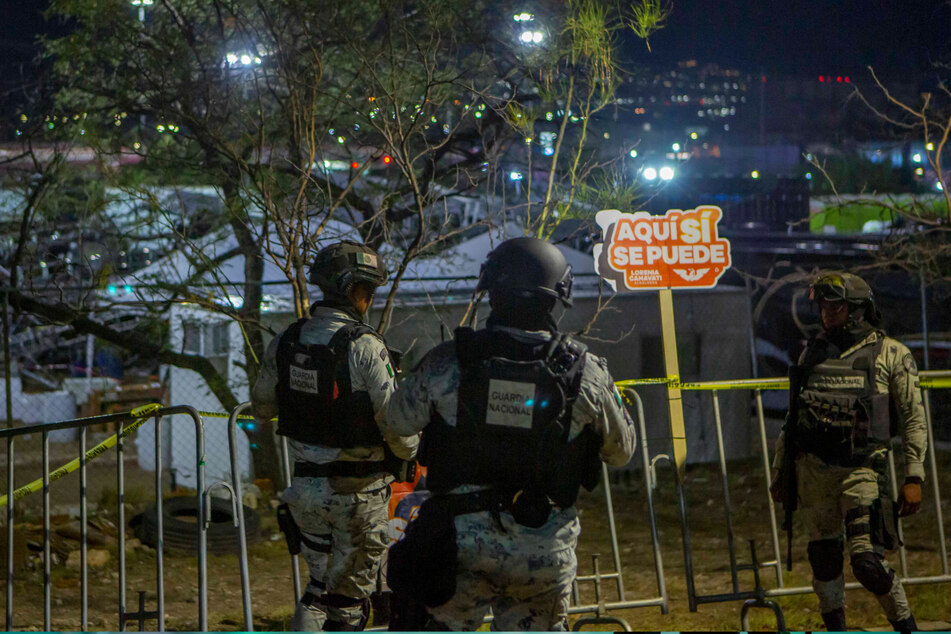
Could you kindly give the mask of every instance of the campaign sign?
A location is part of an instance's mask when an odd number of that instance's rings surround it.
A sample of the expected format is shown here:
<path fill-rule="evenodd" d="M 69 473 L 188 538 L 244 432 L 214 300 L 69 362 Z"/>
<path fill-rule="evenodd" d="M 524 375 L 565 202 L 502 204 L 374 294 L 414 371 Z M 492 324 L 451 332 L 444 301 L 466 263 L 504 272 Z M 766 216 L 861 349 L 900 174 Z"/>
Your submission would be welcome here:
<path fill-rule="evenodd" d="M 596 222 L 601 227 L 604 242 L 594 246 L 595 267 L 599 274 L 616 290 L 644 290 L 664 288 L 712 288 L 731 265 L 730 245 L 727 239 L 718 237 L 717 226 L 723 214 L 721 209 L 715 206 L 699 206 L 692 210 L 670 210 L 664 215 L 651 215 L 646 212 L 626 213 L 616 210 L 602 210 L 597 213 Z"/>

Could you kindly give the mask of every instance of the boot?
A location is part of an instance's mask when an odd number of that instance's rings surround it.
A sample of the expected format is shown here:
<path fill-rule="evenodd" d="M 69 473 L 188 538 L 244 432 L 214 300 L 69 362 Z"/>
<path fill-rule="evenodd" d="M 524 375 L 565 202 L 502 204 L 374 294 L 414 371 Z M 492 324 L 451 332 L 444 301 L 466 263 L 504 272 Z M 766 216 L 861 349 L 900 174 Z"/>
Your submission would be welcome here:
<path fill-rule="evenodd" d="M 914 617 L 915 616 L 911 615 L 903 619 L 896 621 L 889 619 L 889 621 L 894 629 L 902 634 L 908 634 L 919 630 Z"/>
<path fill-rule="evenodd" d="M 846 621 L 844 607 L 840 607 L 828 612 L 820 613 L 827 631 L 835 631 L 842 632 L 847 631 Z"/>

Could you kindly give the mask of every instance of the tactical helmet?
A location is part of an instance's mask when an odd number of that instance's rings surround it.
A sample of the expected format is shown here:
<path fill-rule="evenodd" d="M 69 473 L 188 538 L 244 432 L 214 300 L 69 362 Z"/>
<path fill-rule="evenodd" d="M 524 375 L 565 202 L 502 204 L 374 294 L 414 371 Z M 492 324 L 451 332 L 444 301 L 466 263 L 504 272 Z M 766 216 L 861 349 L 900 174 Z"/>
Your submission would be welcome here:
<path fill-rule="evenodd" d="M 382 260 L 375 251 L 366 245 L 351 241 L 342 241 L 319 250 L 310 269 L 309 281 L 318 286 L 326 293 L 346 296 L 354 284 L 361 282 L 377 287 L 382 285 L 388 280 L 388 273 Z"/>
<path fill-rule="evenodd" d="M 557 298 L 566 306 L 571 306 L 572 275 L 570 267 L 559 249 L 547 241 L 530 237 L 521 237 L 504 241 L 490 253 L 481 268 L 477 291 L 502 291 L 523 297 L 547 296 Z"/>
<path fill-rule="evenodd" d="M 810 301 L 817 301 L 821 300 L 830 301 L 845 301 L 854 305 L 869 303 L 874 303 L 872 288 L 860 277 L 850 273 L 840 272 L 821 274 L 810 286 Z"/>

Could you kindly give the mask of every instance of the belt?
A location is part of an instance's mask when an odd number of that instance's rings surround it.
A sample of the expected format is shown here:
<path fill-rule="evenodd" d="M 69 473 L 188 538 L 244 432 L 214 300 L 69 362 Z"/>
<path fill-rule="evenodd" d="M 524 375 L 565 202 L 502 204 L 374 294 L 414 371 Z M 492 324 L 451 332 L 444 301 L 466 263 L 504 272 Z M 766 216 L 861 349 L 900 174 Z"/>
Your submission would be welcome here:
<path fill-rule="evenodd" d="M 381 461 L 366 462 L 362 461 L 336 461 L 328 463 L 319 464 L 308 462 L 295 462 L 294 469 L 294 477 L 365 477 L 376 474 L 387 474 L 387 468 L 385 463 Z"/>

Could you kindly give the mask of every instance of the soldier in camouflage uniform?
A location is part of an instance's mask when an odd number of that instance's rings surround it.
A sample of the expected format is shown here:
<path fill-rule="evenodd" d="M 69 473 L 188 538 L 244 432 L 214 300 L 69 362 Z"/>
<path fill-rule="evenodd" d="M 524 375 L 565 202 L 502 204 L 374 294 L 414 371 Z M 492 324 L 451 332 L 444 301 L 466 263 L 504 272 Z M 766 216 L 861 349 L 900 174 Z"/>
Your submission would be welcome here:
<path fill-rule="evenodd" d="M 798 502 L 809 537 L 808 554 L 823 621 L 829 630 L 846 631 L 843 568 L 843 531 L 854 577 L 877 598 L 892 626 L 903 633 L 917 628 L 902 585 L 885 558 L 885 551 L 899 546 L 894 517 L 913 515 L 920 506 L 926 444 L 926 425 L 916 364 L 908 348 L 879 329 L 881 317 L 874 303 L 870 287 L 860 278 L 847 272 L 821 275 L 811 286 L 810 298 L 820 306 L 823 331 L 809 342 L 798 364 L 803 376 L 796 419 L 798 443 L 795 466 L 798 482 Z M 896 509 L 890 495 L 887 474 L 887 441 L 896 434 L 902 438 L 905 477 Z M 786 434 L 780 436 L 773 467 L 777 472 L 784 468 Z M 771 490 L 776 501 L 783 500 L 782 479 L 775 476 Z"/>
<path fill-rule="evenodd" d="M 380 419 L 395 387 L 394 368 L 383 338 L 362 321 L 377 287 L 387 280 L 385 267 L 371 248 L 352 242 L 344 242 L 325 248 L 316 255 L 309 279 L 323 290 L 323 300 L 312 306 L 310 318 L 300 320 L 271 342 L 251 396 L 254 414 L 262 422 L 279 415 L 277 433 L 288 436 L 290 457 L 294 464 L 294 480 L 281 496 L 291 515 L 278 516 L 290 525 L 283 528 L 293 549 L 299 548 L 309 567 L 310 580 L 296 607 L 291 629 L 304 631 L 364 629 L 369 613 L 369 596 L 377 587 L 378 571 L 388 543 L 386 532 L 393 456 L 408 460 L 414 456 L 418 440 L 380 431 Z"/>
<path fill-rule="evenodd" d="M 562 254 L 552 244 L 533 238 L 519 238 L 503 242 L 489 255 L 481 274 L 477 290 L 488 291 L 492 311 L 485 330 L 457 329 L 455 340 L 435 347 L 404 380 L 388 406 L 384 425 L 392 432 L 409 436 L 423 430 L 419 463 L 428 465 L 428 483 L 435 500 L 446 500 L 453 516 L 458 550 L 455 594 L 448 602 L 430 609 L 430 629 L 477 630 L 491 606 L 494 630 L 566 630 L 570 587 L 577 570 L 575 550 L 580 525 L 574 503 L 580 483 L 591 489 L 600 478 L 601 460 L 613 465 L 627 464 L 635 447 L 634 427 L 603 360 L 585 351 L 584 345 L 559 333 L 550 313 L 558 300 L 570 306 L 571 272 Z M 391 587 L 395 559 L 390 555 Z"/>

